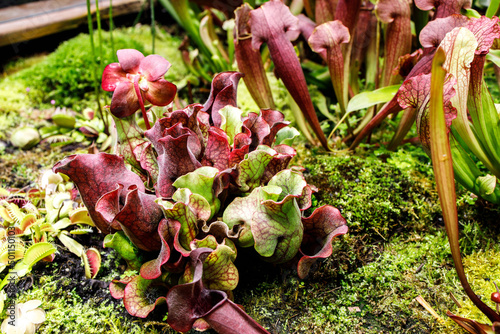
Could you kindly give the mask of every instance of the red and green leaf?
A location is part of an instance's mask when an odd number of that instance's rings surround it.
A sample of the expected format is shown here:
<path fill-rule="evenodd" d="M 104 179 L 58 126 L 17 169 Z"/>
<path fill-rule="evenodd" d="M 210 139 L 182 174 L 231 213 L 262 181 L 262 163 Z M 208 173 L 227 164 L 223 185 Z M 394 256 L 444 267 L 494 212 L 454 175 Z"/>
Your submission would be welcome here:
<path fill-rule="evenodd" d="M 139 191 L 144 192 L 145 188 L 141 179 L 138 175 L 128 170 L 125 166 L 123 158 L 118 156 L 104 153 L 100 153 L 95 155 L 88 154 L 76 155 L 72 155 L 57 163 L 53 168 L 53 172 L 60 172 L 67 175 L 74 182 L 82 197 L 82 200 L 87 208 L 90 216 L 97 227 L 105 234 L 112 233 L 118 229 L 112 226 L 97 212 L 95 207 L 100 197 L 109 192 L 117 190 L 117 185 L 122 185 L 122 189 L 128 189 L 130 185 L 135 185 Z M 127 195 L 122 192 L 118 195 L 123 198 Z"/>
<path fill-rule="evenodd" d="M 300 249 L 301 258 L 298 263 L 297 271 L 300 278 L 305 278 L 308 274 L 311 267 L 318 259 L 329 257 L 332 253 L 332 241 L 334 237 L 347 233 L 348 229 L 346 221 L 341 215 L 339 210 L 331 206 L 322 206 L 314 211 L 309 218 L 302 218 L 302 223 L 304 227 L 304 235 Z"/>

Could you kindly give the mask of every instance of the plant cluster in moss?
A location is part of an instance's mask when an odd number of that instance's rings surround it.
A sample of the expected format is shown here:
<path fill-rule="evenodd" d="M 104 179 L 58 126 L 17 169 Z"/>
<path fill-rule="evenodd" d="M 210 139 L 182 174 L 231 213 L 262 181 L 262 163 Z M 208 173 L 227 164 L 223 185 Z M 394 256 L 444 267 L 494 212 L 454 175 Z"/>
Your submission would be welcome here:
<path fill-rule="evenodd" d="M 11 72 L 15 72 L 0 81 L 0 111 L 16 111 L 22 108 L 33 107 L 42 107 L 54 100 L 56 105 L 68 107 L 79 111 L 88 105 L 88 101 L 92 102 L 92 107 L 95 107 L 95 99 L 93 83 L 93 56 L 91 51 L 89 35 L 81 33 L 79 36 L 64 42 L 53 53 L 42 59 L 37 58 L 37 62 L 26 68 L 26 60 L 6 67 Z M 102 60 L 102 67 L 95 72 L 100 76 L 106 64 L 117 62 L 116 50 L 127 48 L 137 49 L 147 55 L 153 52 L 149 46 L 151 39 L 150 29 L 146 26 L 113 30 L 113 47 L 112 49 L 109 33 L 103 31 Z M 162 55 L 172 63 L 172 67 L 166 76 L 167 80 L 175 81 L 186 76 L 186 70 L 178 50 L 181 40 L 168 34 L 160 29 L 157 29 L 157 37 L 155 45 L 155 53 Z M 96 45 L 96 52 L 99 57 L 99 50 L 96 33 L 94 38 Z M 16 72 L 16 68 L 21 69 Z"/>
<path fill-rule="evenodd" d="M 377 234 L 385 238 L 389 237 L 390 232 L 400 228 L 407 230 L 418 227 L 426 222 L 433 221 L 436 214 L 440 211 L 432 177 L 432 171 L 429 160 L 423 151 L 413 148 L 411 152 L 401 149 L 396 152 L 392 152 L 380 149 L 371 154 L 359 155 L 329 155 L 313 156 L 303 162 L 309 172 L 305 174 L 309 181 L 321 190 L 315 195 L 318 200 L 318 205 L 330 204 L 340 209 L 347 221 L 351 234 Z"/>

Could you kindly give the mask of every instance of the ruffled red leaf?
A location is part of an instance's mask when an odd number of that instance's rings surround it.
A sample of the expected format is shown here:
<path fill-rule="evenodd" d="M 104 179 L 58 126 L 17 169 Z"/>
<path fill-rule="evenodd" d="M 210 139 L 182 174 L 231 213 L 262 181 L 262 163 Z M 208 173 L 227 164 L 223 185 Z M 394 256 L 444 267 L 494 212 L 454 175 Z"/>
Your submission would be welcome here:
<path fill-rule="evenodd" d="M 105 234 L 111 233 L 115 231 L 101 215 L 96 212 L 95 206 L 100 197 L 111 191 L 116 190 L 117 185 L 122 185 L 125 190 L 134 184 L 138 190 L 144 192 L 145 188 L 140 177 L 126 168 L 123 159 L 114 155 L 104 153 L 100 153 L 95 155 L 88 154 L 76 155 L 72 155 L 58 162 L 53 168 L 53 172 L 60 172 L 67 175 L 74 182 L 82 197 L 82 200 L 87 208 L 90 216 L 97 227 Z M 122 191 L 119 195 L 123 200 L 127 194 Z"/>
<path fill-rule="evenodd" d="M 230 149 L 228 141 L 227 136 L 223 131 L 217 128 L 213 127 L 209 132 L 209 134 L 206 148 L 205 149 L 205 153 L 201 162 L 202 166 L 211 166 L 216 168 L 220 171 L 222 171 L 229 167 L 229 163 Z"/>
<path fill-rule="evenodd" d="M 166 219 L 163 219 L 160 223 L 158 227 L 158 234 L 161 240 L 161 249 L 159 254 L 157 258 L 149 261 L 143 264 L 140 269 L 140 275 L 145 279 L 155 279 L 161 276 L 162 271 L 161 268 L 170 258 L 173 246 L 173 239 L 169 232 L 169 228 Z"/>
<path fill-rule="evenodd" d="M 224 292 L 215 290 L 209 290 L 205 288 L 202 281 L 203 271 L 203 263 L 206 258 L 212 251 L 210 248 L 200 248 L 193 251 L 190 256 L 193 269 L 193 278 L 192 282 L 172 287 L 167 296 L 167 303 L 169 311 L 167 321 L 170 326 L 175 330 L 182 332 L 186 332 L 190 330 L 197 319 L 202 318 L 209 323 L 211 327 L 219 333 L 232 334 L 243 333 L 248 334 L 269 333 L 258 324 L 237 306 L 229 300 Z"/>
<path fill-rule="evenodd" d="M 116 299 L 121 299 L 124 297 L 125 293 L 125 289 L 126 285 L 132 281 L 136 276 L 137 275 L 133 276 L 129 276 L 119 280 L 112 280 L 110 283 L 109 287 L 111 296 Z"/>
<path fill-rule="evenodd" d="M 305 278 L 309 272 L 310 268 L 317 259 L 329 257 L 332 253 L 332 247 L 331 242 L 334 237 L 347 233 L 348 229 L 346 221 L 342 216 L 339 210 L 331 206 L 322 206 L 314 211 L 310 217 L 301 219 L 304 227 L 304 235 L 300 251 L 302 255 L 299 261 L 297 269 L 300 278 Z"/>
<path fill-rule="evenodd" d="M 166 299 L 167 286 L 160 281 L 144 279 L 139 275 L 133 278 L 126 286 L 124 290 L 123 303 L 130 315 L 145 318 L 154 310 L 156 306 L 165 303 Z M 154 299 L 154 303 L 150 301 Z"/>
<path fill-rule="evenodd" d="M 133 185 L 129 187 L 123 207 L 118 206 L 115 199 L 107 197 L 102 197 L 96 204 L 96 209 L 110 225 L 115 222 L 117 222 L 130 240 L 139 248 L 146 251 L 150 251 L 159 250 L 161 246 L 160 238 L 157 232 L 157 227 L 163 216 L 161 209 L 155 202 L 156 196 L 139 192 L 137 186 Z"/>
<path fill-rule="evenodd" d="M 166 134 L 165 137 L 158 139 L 149 135 L 149 131 L 145 132 L 146 137 L 151 139 L 158 154 L 157 160 L 159 168 L 158 181 L 155 187 L 157 195 L 168 198 L 172 196 L 175 190 L 172 184 L 178 177 L 193 171 L 197 168 L 201 167 L 201 163 L 197 160 L 195 154 L 201 150 L 198 139 L 194 132 L 177 124 L 170 128 L 165 130 Z M 157 122 L 154 127 L 158 126 Z"/>
<path fill-rule="evenodd" d="M 239 80 L 243 75 L 239 72 L 224 72 L 216 75 L 211 84 L 211 89 L 209 97 L 203 107 L 202 111 L 209 113 L 215 126 L 220 127 L 221 123 L 221 117 L 218 111 L 228 105 L 235 107 L 237 107 L 237 85 Z"/>

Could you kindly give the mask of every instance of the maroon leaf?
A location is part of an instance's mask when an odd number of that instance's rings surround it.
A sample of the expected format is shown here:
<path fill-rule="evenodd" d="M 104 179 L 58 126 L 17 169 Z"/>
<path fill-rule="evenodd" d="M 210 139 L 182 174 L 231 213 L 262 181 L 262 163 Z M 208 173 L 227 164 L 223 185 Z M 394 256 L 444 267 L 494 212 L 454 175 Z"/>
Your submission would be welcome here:
<path fill-rule="evenodd" d="M 402 108 L 412 107 L 417 109 L 417 118 L 416 123 L 420 141 L 425 149 L 430 149 L 429 115 L 428 111 L 430 94 L 430 74 L 422 74 L 406 80 L 401 87 L 397 95 L 398 102 Z M 443 95 L 445 117 L 448 129 L 451 125 L 452 120 L 456 118 L 456 110 L 452 105 L 450 100 L 455 94 L 455 90 L 453 87 L 456 82 L 449 74 L 445 82 Z"/>
<path fill-rule="evenodd" d="M 191 262 L 194 267 L 193 281 L 190 283 L 174 286 L 167 295 L 167 303 L 169 311 L 167 321 L 170 326 L 177 331 L 186 332 L 190 330 L 195 320 L 201 318 L 213 309 L 217 305 L 222 302 L 227 298 L 226 294 L 222 291 L 210 290 L 205 289 L 202 282 L 203 266 L 203 262 L 208 255 L 213 251 L 208 248 L 199 248 L 190 253 Z"/>
<path fill-rule="evenodd" d="M 246 128 L 250 130 L 251 135 L 251 139 L 250 150 L 254 150 L 263 142 L 264 138 L 270 134 L 270 127 L 264 118 L 255 113 L 251 112 L 244 120 L 243 124 Z"/>
<path fill-rule="evenodd" d="M 139 248 L 146 251 L 150 251 L 159 250 L 161 246 L 160 238 L 157 232 L 157 227 L 163 216 L 161 209 L 155 202 L 156 196 L 139 192 L 137 186 L 133 185 L 129 187 L 123 207 L 116 206 L 116 196 L 110 197 L 103 196 L 96 204 L 96 210 L 110 225 L 115 222 L 119 223 L 122 229 L 130 240 Z"/>
<path fill-rule="evenodd" d="M 393 76 L 394 75 L 399 75 L 403 77 L 404 78 L 406 78 L 411 71 L 422 57 L 422 49 L 419 49 L 414 52 L 410 54 L 405 55 L 399 58 L 398 65 L 394 70 Z"/>
<path fill-rule="evenodd" d="M 175 190 L 173 183 L 178 177 L 193 171 L 197 168 L 201 167 L 201 163 L 196 158 L 191 148 L 195 149 L 199 148 L 199 143 L 198 138 L 194 132 L 188 128 L 182 127 L 180 123 L 165 130 L 166 134 L 164 137 L 157 139 L 156 134 L 160 131 L 153 128 L 161 127 L 157 122 L 152 129 L 145 133 L 146 137 L 151 140 L 158 154 L 157 160 L 159 168 L 158 181 L 155 187 L 158 196 L 169 198 L 172 196 Z"/>
<path fill-rule="evenodd" d="M 468 21 L 468 18 L 462 15 L 457 14 L 442 18 L 438 18 L 430 22 L 422 29 L 420 33 L 419 38 L 421 45 L 425 48 L 437 48 L 447 33 L 457 27 L 461 27 L 466 25 Z"/>
<path fill-rule="evenodd" d="M 346 113 L 347 99 L 347 82 L 345 77 L 344 79 L 345 69 L 344 58 L 342 52 L 342 44 L 349 43 L 350 39 L 349 29 L 338 20 L 330 22 L 324 23 L 318 26 L 311 35 L 308 41 L 313 51 L 321 54 L 326 52 L 326 59 L 335 93 L 341 109 L 342 113 Z"/>
<path fill-rule="evenodd" d="M 263 5 L 259 8 L 252 11 L 250 21 L 252 36 L 252 42 L 253 48 L 258 50 L 263 43 L 267 43 L 275 68 L 276 73 L 281 79 L 295 101 L 300 108 L 318 138 L 325 149 L 328 149 L 327 140 L 321 128 L 316 114 L 314 109 L 301 66 L 290 40 L 294 40 L 299 36 L 298 20 L 282 2 L 278 0 L 271 0 Z"/>
<path fill-rule="evenodd" d="M 377 15 L 382 22 L 387 24 L 384 48 L 384 70 L 382 76 L 382 86 L 387 86 L 395 83 L 398 77 L 393 75 L 393 70 L 397 67 L 399 57 L 403 56 L 411 51 L 411 14 L 410 3 L 406 0 L 381 0 L 377 2 L 376 10 Z"/>
<path fill-rule="evenodd" d="M 154 279 L 159 278 L 162 272 L 161 268 L 170 258 L 173 246 L 173 239 L 170 234 L 168 225 L 166 219 L 163 219 L 160 223 L 158 227 L 158 233 L 160 237 L 161 241 L 161 249 L 159 254 L 157 258 L 147 262 L 142 265 L 140 269 L 140 275 L 145 279 Z"/>
<path fill-rule="evenodd" d="M 349 29 L 349 33 L 353 35 L 359 17 L 359 13 L 361 8 L 361 0 L 338 0 L 338 3 L 336 7 L 335 19 L 340 20 L 343 24 L 345 26 Z"/>
<path fill-rule="evenodd" d="M 116 190 L 117 185 L 122 185 L 124 189 L 128 189 L 130 185 L 135 185 L 139 191 L 144 192 L 145 188 L 140 177 L 126 168 L 123 159 L 114 155 L 104 153 L 100 153 L 95 155 L 88 154 L 76 155 L 72 155 L 58 162 L 53 168 L 53 172 L 60 172 L 67 175 L 74 182 L 82 197 L 83 202 L 87 208 L 90 216 L 95 224 L 102 232 L 106 234 L 115 232 L 117 229 L 110 226 L 108 222 L 101 217 L 95 210 L 95 206 L 100 197 L 108 192 Z M 119 195 L 122 200 L 126 194 L 123 190 Z"/>
<path fill-rule="evenodd" d="M 251 7 L 246 3 L 235 11 L 236 18 L 235 21 L 235 58 L 237 62 L 239 71 L 244 74 L 243 80 L 256 104 L 261 108 L 275 108 L 272 94 L 262 60 L 260 52 L 252 48 L 251 33 L 249 23 Z"/>
<path fill-rule="evenodd" d="M 220 171 L 224 170 L 229 167 L 229 163 L 230 149 L 228 141 L 227 136 L 223 131 L 217 128 L 213 127 L 209 130 L 208 140 L 204 156 L 201 162 L 202 166 L 211 166 L 216 168 Z"/>
<path fill-rule="evenodd" d="M 242 76 L 242 74 L 238 72 L 223 72 L 215 76 L 212 82 L 210 94 L 208 99 L 204 105 L 202 111 L 209 113 L 211 116 L 213 123 L 216 127 L 220 127 L 221 123 L 221 117 L 218 111 L 228 105 L 235 107 L 237 107 L 237 85 L 239 80 Z"/>
<path fill-rule="evenodd" d="M 357 77 L 362 63 L 367 55 L 367 51 L 369 46 L 376 37 L 377 26 L 378 22 L 376 16 L 373 12 L 373 5 L 368 1 L 369 8 L 368 6 L 362 7 L 359 14 L 359 18 L 352 44 L 351 57 L 351 77 Z M 351 80 L 351 86 L 353 83 Z"/>
<path fill-rule="evenodd" d="M 328 258 L 332 253 L 332 249 L 331 242 L 334 237 L 347 233 L 348 229 L 346 221 L 341 215 L 339 210 L 331 206 L 322 206 L 314 211 L 310 217 L 301 219 L 304 227 L 304 235 L 300 251 L 302 255 L 299 261 L 297 269 L 299 277 L 303 279 L 306 277 L 313 263 L 319 258 Z"/>
<path fill-rule="evenodd" d="M 203 269 L 203 263 L 206 258 L 212 251 L 210 248 L 200 248 L 193 251 L 190 256 L 194 271 L 192 282 L 172 287 L 167 296 L 167 303 L 169 311 L 167 321 L 170 326 L 175 330 L 182 332 L 186 332 L 190 330 L 197 319 L 202 318 L 210 324 L 218 333 L 229 334 L 239 334 L 243 333 L 248 334 L 269 333 L 258 324 L 237 306 L 228 299 L 226 293 L 221 291 L 205 289 L 202 281 Z"/>
<path fill-rule="evenodd" d="M 264 137 L 261 143 L 263 145 L 272 146 L 274 142 L 277 132 L 291 123 L 284 120 L 284 115 L 280 111 L 269 109 L 261 110 L 261 116 L 267 123 L 270 127 L 270 133 Z"/>
<path fill-rule="evenodd" d="M 314 18 L 318 25 L 326 22 L 335 20 L 336 11 L 339 0 L 316 0 L 315 5 L 315 16 Z M 342 9 L 339 12 L 339 16 L 343 16 L 345 13 L 345 1 L 339 1 L 343 3 L 341 5 Z"/>

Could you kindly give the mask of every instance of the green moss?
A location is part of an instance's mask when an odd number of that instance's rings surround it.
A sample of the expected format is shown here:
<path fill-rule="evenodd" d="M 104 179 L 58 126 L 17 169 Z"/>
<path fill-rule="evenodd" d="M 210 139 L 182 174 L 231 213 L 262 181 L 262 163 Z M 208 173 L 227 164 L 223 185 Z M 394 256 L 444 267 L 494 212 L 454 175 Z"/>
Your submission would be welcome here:
<path fill-rule="evenodd" d="M 487 249 L 486 251 L 480 250 L 464 257 L 463 262 L 468 280 L 474 292 L 490 307 L 495 310 L 496 308 L 495 303 L 490 299 L 491 293 L 496 291 L 493 281 L 500 285 L 500 245 L 497 241 L 492 249 Z M 455 307 L 451 309 L 454 314 L 486 324 L 491 324 L 489 320 L 463 293 L 459 301 L 462 307 L 460 308 Z M 446 325 L 451 328 L 456 324 L 450 319 L 448 319 Z"/>
<path fill-rule="evenodd" d="M 32 289 L 22 294 L 17 300 L 17 302 L 25 302 L 29 300 L 37 299 L 43 301 L 40 307 L 46 311 L 46 320 L 39 329 L 38 333 L 48 334 L 53 333 L 84 333 L 88 334 L 115 333 L 128 333 L 135 334 L 144 333 L 144 326 L 131 319 L 121 316 L 126 311 L 122 305 L 109 302 L 102 302 L 98 300 L 91 300 L 87 302 L 82 302 L 81 298 L 71 291 L 64 290 L 64 282 L 65 278 L 56 278 L 53 276 L 46 276 L 41 279 L 39 288 Z M 158 333 L 160 332 L 151 327 L 147 333 Z M 62 286 L 57 288 L 58 283 Z"/>
<path fill-rule="evenodd" d="M 379 333 L 460 333 L 459 327 L 447 318 L 446 311 L 450 310 L 458 314 L 488 322 L 468 300 L 459 282 L 452 263 L 450 248 L 444 228 L 431 229 L 425 234 L 415 233 L 393 236 L 389 241 L 379 245 L 372 245 L 365 243 L 362 236 L 345 236 L 335 241 L 333 256 L 317 266 L 316 271 L 303 281 L 298 279 L 292 269 L 285 269 L 279 273 L 260 276 L 263 281 L 251 289 L 236 292 L 236 300 L 244 305 L 247 312 L 267 328 L 276 333 L 354 333 L 374 334 Z M 500 257 L 497 249 L 483 252 L 479 251 L 464 259 L 467 274 L 475 291 L 486 300 L 493 290 L 492 280 L 500 281 Z M 419 295 L 440 315 L 440 321 L 436 319 L 414 299 Z M 461 301 L 463 307 L 458 310 L 449 293 Z M 464 232 L 464 237 L 473 237 Z"/>
<path fill-rule="evenodd" d="M 373 154 L 364 156 L 342 155 L 316 156 L 304 161 L 304 165 L 309 169 L 308 182 L 317 186 L 320 190 L 316 195 L 320 205 L 329 204 L 339 208 L 349 224 L 350 233 L 378 234 L 384 238 L 397 228 L 411 229 L 433 220 L 439 209 L 429 166 L 429 161 L 426 155 L 420 151 L 406 151 L 402 149 L 396 152 L 391 152 L 380 149 Z"/>
<path fill-rule="evenodd" d="M 451 257 L 446 237 L 443 230 L 435 230 L 432 235 L 423 236 L 416 234 L 409 236 L 397 236 L 383 247 L 374 247 L 363 243 L 362 238 L 346 236 L 334 242 L 334 252 L 332 257 L 319 265 L 314 273 L 304 281 L 298 280 L 294 273 L 285 270 L 275 277 L 267 277 L 265 281 L 250 291 L 244 291 L 243 296 L 237 295 L 238 302 L 242 301 L 249 314 L 274 332 L 308 333 L 438 333 L 445 327 L 437 321 L 413 299 L 421 294 L 428 302 L 435 306 L 440 315 L 444 316 L 446 309 L 453 306 L 453 302 L 448 298 L 448 294 L 457 284 L 453 268 L 450 264 Z"/>
<path fill-rule="evenodd" d="M 22 81 L 9 77 L 8 77 L 0 81 L 0 115 L 4 115 L 5 112 L 18 112 L 22 110 L 26 110 L 30 104 L 29 94 L 26 91 L 26 84 Z M 3 119 L 0 123 L 0 133 L 4 132 L 1 131 L 5 122 Z"/>

